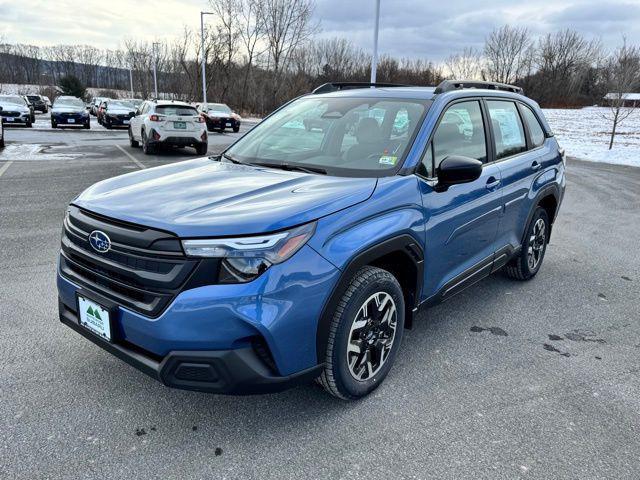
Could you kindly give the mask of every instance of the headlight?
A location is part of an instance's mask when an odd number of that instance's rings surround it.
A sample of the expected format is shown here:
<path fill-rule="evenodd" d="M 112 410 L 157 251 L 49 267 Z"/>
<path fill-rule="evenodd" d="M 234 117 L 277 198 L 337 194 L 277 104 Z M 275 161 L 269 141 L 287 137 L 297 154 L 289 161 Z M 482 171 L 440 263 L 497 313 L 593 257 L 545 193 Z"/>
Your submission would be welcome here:
<path fill-rule="evenodd" d="M 315 231 L 316 223 L 312 222 L 286 231 L 266 235 L 245 237 L 213 239 L 203 239 L 183 240 L 182 245 L 187 255 L 191 257 L 205 257 L 222 258 L 218 281 L 222 283 L 242 283 L 250 281 L 260 275 L 272 265 L 282 263 L 296 253 L 309 239 Z"/>

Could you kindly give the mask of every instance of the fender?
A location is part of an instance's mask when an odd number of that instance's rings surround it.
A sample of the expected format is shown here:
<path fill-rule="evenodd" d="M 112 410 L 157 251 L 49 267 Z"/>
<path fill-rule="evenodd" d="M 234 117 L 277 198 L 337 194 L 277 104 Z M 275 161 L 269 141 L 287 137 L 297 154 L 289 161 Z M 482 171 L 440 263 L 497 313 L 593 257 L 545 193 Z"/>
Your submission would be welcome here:
<path fill-rule="evenodd" d="M 409 234 L 403 234 L 398 236 L 389 238 L 363 250 L 350 260 L 339 278 L 322 310 L 318 323 L 316 335 L 316 351 L 318 363 L 323 363 L 326 350 L 331 322 L 338 303 L 354 274 L 361 268 L 388 254 L 396 252 L 402 252 L 412 261 L 416 268 L 415 292 L 404 293 L 407 300 L 405 307 L 405 327 L 410 328 L 413 315 L 419 305 L 420 295 L 422 288 L 424 265 L 424 254 L 417 240 Z"/>
<path fill-rule="evenodd" d="M 521 240 L 521 245 L 524 245 L 527 227 L 530 223 L 533 216 L 542 199 L 550 194 L 554 197 L 557 204 L 554 218 L 550 218 L 550 231 L 547 239 L 547 243 L 550 241 L 551 231 L 554 221 L 560 206 L 561 200 L 562 200 L 560 186 L 556 183 L 552 183 L 541 188 L 537 193 L 532 203 L 533 206 L 528 214 Z"/>

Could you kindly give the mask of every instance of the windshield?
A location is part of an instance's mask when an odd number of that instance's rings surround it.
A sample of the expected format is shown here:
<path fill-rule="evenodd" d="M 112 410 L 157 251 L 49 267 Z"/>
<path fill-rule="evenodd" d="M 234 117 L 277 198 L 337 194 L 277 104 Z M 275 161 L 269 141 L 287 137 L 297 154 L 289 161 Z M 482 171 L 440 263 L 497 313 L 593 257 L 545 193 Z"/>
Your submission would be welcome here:
<path fill-rule="evenodd" d="M 26 101 L 21 96 L 15 95 L 0 95 L 0 102 L 12 103 L 15 104 L 22 105 L 26 105 Z"/>
<path fill-rule="evenodd" d="M 227 105 L 223 104 L 210 104 L 208 107 L 208 111 L 211 112 L 231 113 L 231 110 Z"/>
<path fill-rule="evenodd" d="M 113 101 L 113 100 L 107 103 L 108 108 L 134 109 L 135 107 L 134 106 L 131 102 L 127 101 Z"/>
<path fill-rule="evenodd" d="M 55 100 L 54 105 L 56 107 L 64 106 L 67 107 L 84 107 L 84 103 L 80 99 L 76 98 L 59 98 Z"/>
<path fill-rule="evenodd" d="M 195 107 L 176 105 L 158 105 L 156 108 L 156 112 L 160 114 L 169 115 L 173 115 L 192 116 L 199 115 Z"/>
<path fill-rule="evenodd" d="M 270 163 L 278 165 L 316 166 L 333 175 L 360 176 L 383 176 L 392 174 L 401 163 L 411 143 L 428 105 L 429 101 L 385 99 L 377 98 L 306 97 L 289 105 L 266 119 L 226 151 L 226 155 L 244 163 Z"/>
<path fill-rule="evenodd" d="M 39 101 L 42 99 L 38 96 L 34 95 L 28 95 L 27 98 L 32 101 Z"/>

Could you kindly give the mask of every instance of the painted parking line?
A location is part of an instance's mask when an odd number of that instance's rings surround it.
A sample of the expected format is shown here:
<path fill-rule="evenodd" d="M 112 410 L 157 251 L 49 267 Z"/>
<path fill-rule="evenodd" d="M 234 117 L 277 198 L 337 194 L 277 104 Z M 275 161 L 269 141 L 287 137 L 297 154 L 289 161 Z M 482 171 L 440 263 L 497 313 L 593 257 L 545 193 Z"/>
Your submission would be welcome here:
<path fill-rule="evenodd" d="M 0 178 L 4 174 L 13 162 L 14 161 L 7 161 L 7 162 L 3 164 L 0 168 Z"/>
<path fill-rule="evenodd" d="M 119 145 L 115 143 L 115 147 L 117 148 L 123 153 L 131 160 L 141 169 L 146 169 L 147 167 L 138 160 L 132 155 Z"/>

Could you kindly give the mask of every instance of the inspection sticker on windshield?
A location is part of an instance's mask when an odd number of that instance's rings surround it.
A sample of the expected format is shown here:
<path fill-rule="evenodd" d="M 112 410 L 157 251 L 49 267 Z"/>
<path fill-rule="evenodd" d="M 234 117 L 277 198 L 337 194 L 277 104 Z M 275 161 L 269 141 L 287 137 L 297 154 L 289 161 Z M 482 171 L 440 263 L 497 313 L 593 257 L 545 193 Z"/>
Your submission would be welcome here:
<path fill-rule="evenodd" d="M 398 158 L 397 156 L 385 155 L 384 155 L 379 158 L 379 164 L 384 165 L 386 165 L 395 166 L 397 162 Z"/>

